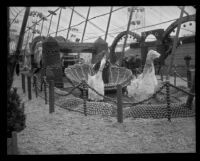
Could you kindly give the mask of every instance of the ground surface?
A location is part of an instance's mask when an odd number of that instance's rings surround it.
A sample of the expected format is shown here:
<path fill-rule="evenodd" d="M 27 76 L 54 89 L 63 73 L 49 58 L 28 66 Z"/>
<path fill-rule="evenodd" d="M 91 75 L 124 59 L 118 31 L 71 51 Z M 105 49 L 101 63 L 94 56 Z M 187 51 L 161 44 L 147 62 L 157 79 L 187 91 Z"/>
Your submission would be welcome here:
<path fill-rule="evenodd" d="M 45 104 L 44 100 L 39 97 L 37 99 L 33 93 L 32 100 L 28 102 L 28 95 L 22 93 L 21 84 L 21 77 L 15 77 L 14 86 L 18 88 L 18 92 L 25 103 L 26 123 L 27 127 L 22 132 L 18 133 L 18 146 L 20 154 L 91 154 L 104 153 L 108 154 L 113 153 L 175 153 L 196 152 L 195 117 L 183 118 L 173 118 L 171 122 L 168 122 L 167 119 L 136 119 L 128 118 L 124 120 L 123 124 L 118 124 L 116 118 L 111 117 L 93 116 L 85 116 L 82 114 L 74 112 L 70 112 L 66 110 L 56 106 L 55 112 L 49 115 L 49 106 Z M 185 84 L 183 83 L 179 85 Z"/>

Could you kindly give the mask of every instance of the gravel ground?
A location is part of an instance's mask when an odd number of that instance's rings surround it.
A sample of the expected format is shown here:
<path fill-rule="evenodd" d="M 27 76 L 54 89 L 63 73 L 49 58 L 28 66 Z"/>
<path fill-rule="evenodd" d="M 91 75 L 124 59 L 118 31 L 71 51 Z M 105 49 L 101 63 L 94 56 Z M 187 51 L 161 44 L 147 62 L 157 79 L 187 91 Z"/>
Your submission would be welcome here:
<path fill-rule="evenodd" d="M 25 154 L 101 154 L 132 153 L 183 153 L 187 152 L 191 153 L 195 153 L 196 149 L 195 122 L 195 117 L 185 118 L 173 118 L 171 122 L 168 122 L 167 119 L 135 119 L 129 118 L 124 120 L 122 124 L 117 123 L 117 118 L 97 116 L 85 116 L 82 114 L 74 112 L 70 112 L 62 108 L 56 106 L 54 113 L 49 114 L 49 110 L 43 99 L 39 97 L 37 99 L 33 93 L 32 100 L 28 102 L 28 95 L 22 93 L 21 84 L 21 77 L 16 77 L 13 85 L 18 88 L 18 92 L 25 103 L 26 123 L 27 127 L 18 134 L 18 146 L 20 154 L 24 155 Z"/>

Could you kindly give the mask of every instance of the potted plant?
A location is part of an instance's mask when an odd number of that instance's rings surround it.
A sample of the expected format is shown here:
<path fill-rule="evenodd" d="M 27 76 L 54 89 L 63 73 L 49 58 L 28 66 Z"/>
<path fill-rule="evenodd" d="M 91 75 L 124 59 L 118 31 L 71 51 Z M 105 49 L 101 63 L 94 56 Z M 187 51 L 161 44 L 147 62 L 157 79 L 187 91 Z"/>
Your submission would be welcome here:
<path fill-rule="evenodd" d="M 12 132 L 16 132 L 16 133 L 21 131 L 26 128 L 25 121 L 26 117 L 24 113 L 24 103 L 22 104 L 19 96 L 17 93 L 17 88 L 12 88 L 9 92 L 8 90 L 7 111 L 7 153 L 9 154 L 13 154 L 14 152 L 13 150 L 14 148 L 16 152 L 16 147 L 15 149 L 13 142 L 15 142 L 17 141 L 12 139 L 14 139 L 12 134 L 14 133 Z"/>

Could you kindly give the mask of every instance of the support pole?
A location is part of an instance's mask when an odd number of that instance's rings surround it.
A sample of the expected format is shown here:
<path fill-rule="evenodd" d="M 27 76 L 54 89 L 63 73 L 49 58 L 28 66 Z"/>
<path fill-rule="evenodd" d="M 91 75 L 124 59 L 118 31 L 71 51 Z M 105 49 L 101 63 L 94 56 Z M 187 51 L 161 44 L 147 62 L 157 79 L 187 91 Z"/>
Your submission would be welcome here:
<path fill-rule="evenodd" d="M 188 88 L 191 88 L 192 86 L 192 78 L 191 71 L 189 70 L 187 70 L 187 84 Z"/>
<path fill-rule="evenodd" d="M 38 91 L 37 82 L 37 78 L 34 74 L 33 78 L 35 91 L 36 99 L 38 96 Z"/>
<path fill-rule="evenodd" d="M 40 36 L 42 35 L 43 27 L 44 22 L 44 18 L 43 18 L 41 27 Z"/>
<path fill-rule="evenodd" d="M 60 11 L 58 20 L 56 32 L 55 36 L 57 36 L 57 34 L 59 26 L 60 20 L 62 9 L 61 7 L 60 10 Z"/>
<path fill-rule="evenodd" d="M 45 104 L 47 104 L 47 84 L 45 76 L 44 79 L 44 94 L 45 100 Z"/>
<path fill-rule="evenodd" d="M 88 11 L 85 23 L 84 30 L 82 36 L 81 42 L 83 42 L 84 37 L 86 29 L 89 16 L 91 6 L 90 8 L 89 6 Z"/>
<path fill-rule="evenodd" d="M 167 79 L 166 84 L 167 82 L 166 87 L 166 93 L 167 107 L 167 115 L 168 121 L 172 122 L 171 121 L 171 111 L 170 102 L 171 104 L 170 97 L 170 89 L 169 82 Z"/>
<path fill-rule="evenodd" d="M 112 6 L 110 9 L 110 12 L 108 22 L 106 32 L 104 41 L 105 40 L 106 42 L 108 32 L 109 30 L 110 22 L 112 14 L 113 8 Z"/>
<path fill-rule="evenodd" d="M 66 40 L 68 40 L 70 29 L 71 31 L 71 24 L 73 16 L 74 10 L 75 7 L 73 7 L 71 14 L 70 20 L 67 33 Z"/>
<path fill-rule="evenodd" d="M 8 91 L 9 91 L 12 85 L 13 81 L 9 81 L 12 80 L 14 73 L 14 71 L 16 67 L 16 65 L 19 61 L 20 52 L 22 48 L 23 41 L 25 32 L 25 30 L 27 23 L 28 18 L 30 11 L 30 7 L 26 7 L 26 8 L 23 19 L 22 26 L 20 31 L 19 38 L 16 49 L 15 56 L 15 60 L 12 65 L 9 73 L 6 73 L 11 76 L 9 77 L 8 78 Z M 9 56 L 9 54 L 7 54 L 7 59 Z"/>
<path fill-rule="evenodd" d="M 192 81 L 191 77 L 190 66 L 191 56 L 188 55 L 184 57 L 185 63 L 186 63 L 187 73 L 187 82 L 188 88 L 191 88 L 192 84 L 191 81 Z"/>
<path fill-rule="evenodd" d="M 193 84 L 192 82 L 192 87 L 190 91 L 190 93 L 195 93 L 195 71 L 194 70 L 190 72 L 193 74 L 191 74 L 192 76 L 193 81 L 192 79 Z M 189 95 L 187 100 L 186 104 L 189 109 L 192 109 L 192 104 L 194 97 L 194 96 Z"/>
<path fill-rule="evenodd" d="M 50 80 L 49 85 L 49 113 L 53 113 L 55 111 L 54 106 L 54 80 Z"/>
<path fill-rule="evenodd" d="M 53 16 L 53 15 L 52 13 L 49 26 L 47 34 L 47 38 L 48 37 L 50 29 Z"/>
<path fill-rule="evenodd" d="M 123 123 L 123 114 L 122 99 L 122 87 L 119 83 L 117 86 L 117 119 L 119 123 Z"/>
<path fill-rule="evenodd" d="M 86 92 L 87 88 L 86 83 L 85 81 L 81 82 L 83 83 L 83 98 L 84 100 L 83 105 L 84 111 L 84 115 L 87 116 L 87 106 L 86 102 L 87 98 L 87 90 Z"/>
<path fill-rule="evenodd" d="M 23 92 L 24 94 L 26 90 L 25 89 L 25 74 L 23 73 L 21 73 L 22 81 L 22 86 Z"/>
<path fill-rule="evenodd" d="M 28 90 L 28 99 L 31 100 L 32 99 L 31 86 L 31 76 L 29 75 L 27 76 Z"/>
<path fill-rule="evenodd" d="M 168 68 L 167 73 L 166 80 L 170 81 L 169 80 L 170 74 L 174 60 L 176 47 L 177 46 L 178 38 L 181 26 L 182 19 L 184 11 L 184 7 L 185 9 L 184 5 L 181 10 L 180 18 L 179 18 L 177 30 L 176 35 L 174 39 L 172 51 L 171 56 L 170 64 Z"/>
<path fill-rule="evenodd" d="M 176 65 L 174 65 L 174 86 L 176 86 Z"/>
<path fill-rule="evenodd" d="M 18 56 L 19 54 L 20 56 L 20 52 L 22 47 L 25 31 L 25 30 L 28 18 L 30 10 L 30 7 L 26 7 L 26 9 L 23 20 L 21 29 L 19 38 L 16 51 Z"/>
<path fill-rule="evenodd" d="M 30 30 L 29 30 L 27 38 L 25 47 L 24 52 L 24 63 L 25 63 L 25 59 L 26 51 L 29 40 L 30 34 Z M 25 65 L 26 64 L 24 64 L 24 65 Z"/>
<path fill-rule="evenodd" d="M 102 32 L 105 33 L 105 31 L 95 24 L 90 21 L 88 21 L 89 23 L 98 29 Z M 83 15 L 78 12 L 74 10 L 74 12 L 80 16 L 81 17 L 85 19 L 86 19 Z M 70 6 L 69 8 L 71 9 Z M 113 35 L 112 37 L 114 37 Z M 111 35 L 110 34 L 110 36 L 111 36 Z"/>
<path fill-rule="evenodd" d="M 121 66 L 122 60 L 124 56 L 124 53 L 127 41 L 129 29 L 130 29 L 130 25 L 132 17 L 134 7 L 132 7 L 130 13 L 130 15 L 128 23 L 126 35 L 123 46 L 122 54 L 120 56 L 119 62 L 119 66 Z"/>
<path fill-rule="evenodd" d="M 163 67 L 161 67 L 160 72 L 161 81 L 165 80 L 163 78 Z"/>

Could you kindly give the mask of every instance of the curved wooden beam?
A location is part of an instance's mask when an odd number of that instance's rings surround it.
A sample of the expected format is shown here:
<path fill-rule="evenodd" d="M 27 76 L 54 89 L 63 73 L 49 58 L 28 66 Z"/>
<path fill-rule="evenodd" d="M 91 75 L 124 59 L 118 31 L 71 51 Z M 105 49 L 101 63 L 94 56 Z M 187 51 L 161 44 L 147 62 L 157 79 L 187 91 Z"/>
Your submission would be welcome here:
<path fill-rule="evenodd" d="M 42 41 L 44 41 L 46 37 L 42 36 L 39 36 L 35 37 L 31 43 L 31 45 L 30 50 L 33 55 L 35 47 L 37 43 L 37 42 Z"/>
<path fill-rule="evenodd" d="M 178 25 L 179 19 L 178 19 L 170 25 L 165 31 L 162 36 L 162 41 L 164 41 L 169 35 Z M 195 14 L 193 15 L 183 17 L 181 23 L 184 23 L 190 21 L 195 21 L 196 19 L 196 15 Z"/>
<path fill-rule="evenodd" d="M 134 32 L 130 31 L 128 31 L 128 34 L 127 31 L 124 31 L 122 32 L 121 33 L 117 35 L 112 44 L 110 48 L 110 61 L 113 65 L 116 61 L 117 59 L 115 52 L 115 49 L 119 40 L 124 36 L 127 34 L 130 35 L 137 39 L 137 42 L 141 42 L 141 36 L 138 34 Z"/>

